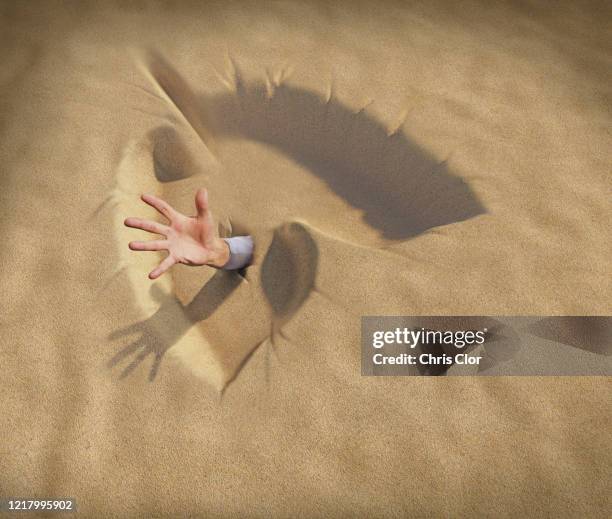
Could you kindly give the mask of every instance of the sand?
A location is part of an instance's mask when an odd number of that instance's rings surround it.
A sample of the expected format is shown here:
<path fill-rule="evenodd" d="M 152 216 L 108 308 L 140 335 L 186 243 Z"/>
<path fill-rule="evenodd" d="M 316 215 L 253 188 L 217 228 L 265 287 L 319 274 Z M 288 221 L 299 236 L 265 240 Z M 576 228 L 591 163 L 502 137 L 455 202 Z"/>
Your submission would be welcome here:
<path fill-rule="evenodd" d="M 75 497 L 82 517 L 428 517 L 610 517 L 610 429 L 610 377 L 360 377 L 360 315 L 610 315 L 611 71 L 610 7 L 603 3 L 474 2 L 354 3 L 197 3 L 163 2 L 116 3 L 1 2 L 0 132 L 2 237 L 0 281 L 1 341 L 0 496 Z M 152 284 L 145 275 L 160 256 L 129 252 L 127 242 L 142 235 L 121 225 L 126 216 L 155 216 L 137 197 L 143 192 L 156 193 L 190 214 L 196 188 L 206 186 L 222 235 L 251 232 L 256 240 L 255 266 L 240 274 L 179 266 Z"/>

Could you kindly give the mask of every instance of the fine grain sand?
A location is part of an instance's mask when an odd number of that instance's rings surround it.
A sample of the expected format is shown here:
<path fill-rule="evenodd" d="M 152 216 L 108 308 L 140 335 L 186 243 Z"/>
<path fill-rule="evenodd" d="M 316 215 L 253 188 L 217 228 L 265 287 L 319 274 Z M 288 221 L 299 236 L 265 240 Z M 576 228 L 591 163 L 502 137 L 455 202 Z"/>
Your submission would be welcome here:
<path fill-rule="evenodd" d="M 83 517 L 428 517 L 611 517 L 612 405 L 610 377 L 361 377 L 360 315 L 611 315 L 610 247 L 612 10 L 605 2 L 370 2 L 273 3 L 103 2 L 0 2 L 0 6 L 1 332 L 0 496 L 75 497 Z M 157 193 L 183 212 L 192 213 L 195 189 L 207 186 L 222 235 L 252 233 L 256 241 L 255 263 L 245 274 L 179 266 L 152 284 L 146 274 L 161 256 L 128 251 L 127 242 L 143 235 L 122 225 L 126 216 L 156 216 L 138 200 L 141 192 Z M 556 339 L 573 348 L 574 323 L 570 320 Z M 592 362 L 610 347 L 579 351 Z M 551 338 L 544 319 L 533 332 Z"/>

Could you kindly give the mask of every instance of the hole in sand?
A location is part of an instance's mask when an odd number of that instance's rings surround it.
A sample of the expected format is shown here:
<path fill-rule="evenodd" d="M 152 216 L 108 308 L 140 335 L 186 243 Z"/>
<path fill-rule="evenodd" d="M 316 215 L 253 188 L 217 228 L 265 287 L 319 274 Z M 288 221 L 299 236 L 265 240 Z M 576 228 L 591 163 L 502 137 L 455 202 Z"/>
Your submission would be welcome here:
<path fill-rule="evenodd" d="M 193 156 L 188 149 L 186 144 L 179 134 L 176 129 L 170 126 L 161 126 L 151 131 L 148 137 L 152 145 L 154 172 L 156 179 L 160 182 L 164 183 L 184 179 L 194 175 L 197 171 L 197 166 Z"/>
<path fill-rule="evenodd" d="M 271 244 L 265 256 L 261 269 L 261 281 L 263 290 L 279 326 L 296 312 L 314 288 L 318 259 L 318 252 L 316 244 L 306 228 L 299 223 L 293 222 L 281 226 L 275 230 Z"/>
<path fill-rule="evenodd" d="M 148 304 L 148 318 L 171 329 L 165 333 L 163 352 L 172 347 L 182 361 L 222 390 L 233 379 L 254 350 L 295 314 L 315 287 L 319 252 L 308 226 L 321 227 L 328 235 L 370 246 L 408 239 L 434 227 L 461 221 L 483 213 L 484 209 L 468 185 L 401 131 L 389 136 L 383 124 L 364 111 L 356 113 L 334 98 L 327 100 L 310 91 L 287 85 L 276 86 L 271 93 L 269 84 L 257 81 L 246 83 L 236 70 L 235 91 L 214 95 L 194 95 L 179 75 L 157 55 L 148 63 L 151 76 L 200 137 L 204 156 L 195 160 L 172 127 L 163 126 L 148 135 L 148 158 L 129 159 L 119 170 L 118 183 L 132 198 L 119 212 L 119 221 L 135 211 L 138 191 L 153 191 L 172 202 L 192 194 L 205 181 L 193 171 L 206 171 L 213 153 L 224 168 L 205 182 L 221 204 L 225 201 L 234 211 L 231 223 L 248 222 L 251 229 L 275 229 L 270 242 L 261 244 L 263 260 L 246 279 L 235 273 L 207 273 L 205 269 L 176 269 L 164 282 L 165 303 Z M 125 258 L 125 262 L 134 265 L 130 278 L 141 304 L 148 270 L 142 263 L 160 259 L 150 254 L 151 260 Z M 190 294 L 174 295 L 182 277 L 189 278 Z M 130 239 L 122 225 L 117 228 L 120 251 Z M 147 145 L 138 148 L 147 156 Z M 249 317 L 236 322 L 236 315 Z"/>

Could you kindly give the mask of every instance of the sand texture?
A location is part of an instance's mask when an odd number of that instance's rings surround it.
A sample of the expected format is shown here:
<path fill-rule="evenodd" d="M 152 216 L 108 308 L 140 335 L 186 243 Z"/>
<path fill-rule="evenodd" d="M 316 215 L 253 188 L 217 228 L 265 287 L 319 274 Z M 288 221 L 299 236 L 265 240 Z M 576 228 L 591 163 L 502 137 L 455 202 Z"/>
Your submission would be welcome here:
<path fill-rule="evenodd" d="M 0 2 L 0 203 L 2 234 L 0 281 L 0 496 L 76 497 L 81 517 L 611 517 L 612 405 L 610 377 L 362 377 L 360 373 L 360 315 L 611 315 L 612 9 L 607 2 L 249 2 L 159 2 Z M 193 214 L 195 190 L 207 188 L 221 235 L 252 234 L 256 244 L 255 263 L 244 274 L 179 265 L 153 283 L 146 276 L 163 255 L 131 252 L 126 243 L 144 235 L 123 225 L 126 216 L 158 217 L 138 199 L 142 192 L 157 194 L 185 213 Z M 575 346 L 573 320 L 553 338 L 544 319 L 534 329 L 542 340 L 558 340 L 591 365 L 612 361 L 608 342 L 586 349 Z M 502 357 L 493 373 L 504 373 Z"/>

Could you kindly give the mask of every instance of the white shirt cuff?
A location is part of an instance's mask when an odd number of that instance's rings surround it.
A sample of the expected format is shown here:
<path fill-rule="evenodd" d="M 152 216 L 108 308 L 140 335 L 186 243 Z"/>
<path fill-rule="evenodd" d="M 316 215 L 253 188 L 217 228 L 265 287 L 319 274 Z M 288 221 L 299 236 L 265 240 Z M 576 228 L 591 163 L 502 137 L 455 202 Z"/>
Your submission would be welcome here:
<path fill-rule="evenodd" d="M 252 259 L 254 247 L 254 242 L 251 236 L 235 236 L 237 237 L 223 238 L 228 245 L 230 252 L 230 257 L 227 263 L 221 268 L 225 270 L 236 270 L 241 269 L 250 264 Z"/>

